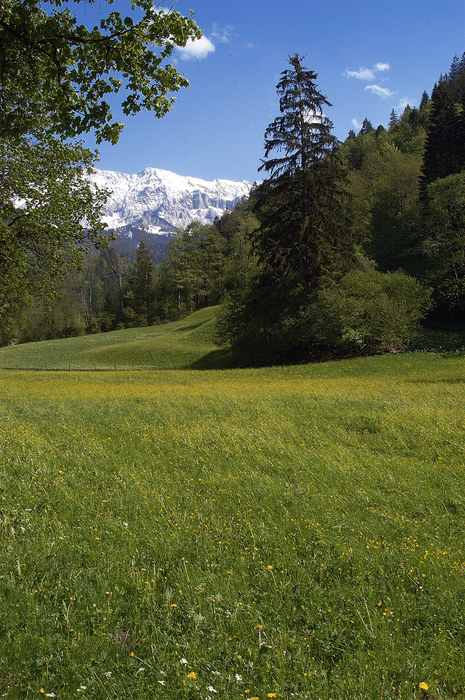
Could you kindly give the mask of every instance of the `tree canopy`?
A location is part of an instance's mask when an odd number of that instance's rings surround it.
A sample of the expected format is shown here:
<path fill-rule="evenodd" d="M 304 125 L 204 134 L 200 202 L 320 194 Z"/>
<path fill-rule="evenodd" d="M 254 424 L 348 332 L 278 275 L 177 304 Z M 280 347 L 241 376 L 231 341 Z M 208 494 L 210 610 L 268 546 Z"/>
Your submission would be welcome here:
<path fill-rule="evenodd" d="M 116 144 L 123 125 L 113 120 L 107 97 L 112 93 L 122 93 L 122 108 L 125 115 L 134 114 L 142 109 L 153 111 L 157 117 L 162 117 L 171 107 L 174 99 L 168 95 L 188 85 L 188 81 L 167 61 L 175 46 L 184 46 L 188 40 L 200 36 L 200 31 L 192 18 L 185 18 L 177 12 L 163 9 L 151 0 L 132 0 L 132 15 L 124 17 L 117 10 L 108 11 L 114 0 L 103 3 L 103 15 L 92 29 L 80 24 L 65 0 L 50 0 L 48 12 L 39 0 L 2 0 L 0 7 L 0 137 L 42 130 L 46 127 L 66 138 L 93 131 L 99 143 L 102 139 Z M 102 3 L 97 9 L 102 15 Z"/>
<path fill-rule="evenodd" d="M 125 17 L 112 8 L 113 0 L 98 4 L 88 0 L 88 7 L 97 9 L 99 20 L 91 29 L 79 23 L 73 9 L 82 1 L 51 0 L 46 4 L 36 0 L 3 0 L 0 4 L 0 318 L 4 325 L 27 304 L 38 284 L 44 300 L 52 298 L 54 283 L 64 271 L 82 260 L 83 251 L 106 241 L 99 218 L 104 195 L 84 177 L 97 157 L 75 140 L 80 134 L 92 132 L 98 141 L 117 142 L 123 125 L 112 118 L 108 96 L 119 92 L 123 114 L 132 115 L 144 108 L 161 118 L 173 104 L 172 94 L 189 83 L 168 60 L 175 46 L 184 46 L 188 40 L 201 35 L 193 19 L 153 4 L 153 0 L 132 0 L 130 15 Z"/>
<path fill-rule="evenodd" d="M 93 154 L 79 146 L 68 145 L 50 136 L 39 139 L 20 138 L 10 142 L 0 141 L 0 320 L 10 317 L 27 304 L 32 294 L 38 290 L 44 299 L 51 293 L 57 277 L 66 269 L 78 263 L 91 244 L 103 245 L 107 240 L 102 234 L 105 226 L 100 222 L 100 207 L 104 199 L 104 193 L 93 190 L 82 174 L 93 162 Z"/>
<path fill-rule="evenodd" d="M 331 134 L 332 124 L 323 111 L 330 103 L 317 87 L 317 74 L 303 67 L 301 55 L 289 56 L 290 69 L 283 71 L 276 90 L 280 98 L 280 114 L 268 127 L 265 133 L 265 156 L 261 168 L 271 173 L 270 179 L 257 188 L 255 209 L 260 225 L 255 234 L 255 246 L 260 259 L 273 272 L 273 277 L 281 282 L 291 277 L 294 288 L 302 284 L 307 295 L 309 285 L 317 285 L 319 277 L 330 272 L 340 261 L 342 221 L 344 215 L 343 168 L 335 152 L 339 141 Z"/>

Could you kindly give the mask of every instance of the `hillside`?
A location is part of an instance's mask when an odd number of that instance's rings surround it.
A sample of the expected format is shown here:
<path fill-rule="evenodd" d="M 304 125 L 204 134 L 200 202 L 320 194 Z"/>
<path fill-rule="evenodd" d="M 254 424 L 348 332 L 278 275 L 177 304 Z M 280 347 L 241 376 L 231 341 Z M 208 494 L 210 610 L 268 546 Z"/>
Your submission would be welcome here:
<path fill-rule="evenodd" d="M 41 369 L 84 369 L 88 370 L 123 369 L 148 369 L 216 368 L 228 366 L 230 362 L 230 352 L 218 349 L 214 341 L 215 306 L 195 312 L 181 321 L 163 325 L 125 329 L 106 333 L 30 343 L 0 348 L 0 368 Z"/>

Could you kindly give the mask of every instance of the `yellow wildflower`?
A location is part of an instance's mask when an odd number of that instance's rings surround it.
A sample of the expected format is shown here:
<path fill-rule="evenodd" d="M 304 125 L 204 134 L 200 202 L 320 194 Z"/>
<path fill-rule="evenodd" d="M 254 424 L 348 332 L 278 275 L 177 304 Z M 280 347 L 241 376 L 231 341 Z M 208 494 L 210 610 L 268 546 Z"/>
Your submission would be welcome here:
<path fill-rule="evenodd" d="M 424 682 L 420 682 L 419 685 L 420 689 L 427 691 L 429 688 L 428 684 Z"/>
<path fill-rule="evenodd" d="M 192 680 L 198 679 L 197 678 L 197 674 L 194 672 L 190 672 L 187 677 Z"/>

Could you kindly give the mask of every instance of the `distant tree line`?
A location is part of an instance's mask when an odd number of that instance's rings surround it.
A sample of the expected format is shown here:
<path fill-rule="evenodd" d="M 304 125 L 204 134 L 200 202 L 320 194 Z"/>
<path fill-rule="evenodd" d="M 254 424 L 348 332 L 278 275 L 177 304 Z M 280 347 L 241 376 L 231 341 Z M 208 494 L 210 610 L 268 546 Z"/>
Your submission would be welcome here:
<path fill-rule="evenodd" d="M 179 319 L 199 308 L 222 303 L 226 296 L 246 289 L 252 277 L 256 274 L 257 260 L 251 245 L 251 234 L 257 223 L 248 202 L 240 202 L 234 211 L 228 211 L 212 225 L 195 222 L 173 235 L 166 247 L 162 261 L 156 264 L 161 257 L 156 237 L 148 235 L 141 238 L 134 257 L 118 252 L 118 241 L 112 241 L 107 249 L 88 251 L 80 268 L 69 271 L 59 283 L 56 296 L 52 299 L 35 296 L 31 305 L 3 330 L 3 342 L 24 342 L 102 332 L 130 327 L 153 325 Z"/>

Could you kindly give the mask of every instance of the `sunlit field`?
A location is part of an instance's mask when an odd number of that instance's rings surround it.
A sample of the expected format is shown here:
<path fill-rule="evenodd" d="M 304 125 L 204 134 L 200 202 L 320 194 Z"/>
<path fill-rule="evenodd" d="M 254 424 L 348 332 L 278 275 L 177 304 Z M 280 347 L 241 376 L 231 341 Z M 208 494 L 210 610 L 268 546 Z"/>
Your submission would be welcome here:
<path fill-rule="evenodd" d="M 6 698 L 241 699 L 465 698 L 464 356 L 421 353 L 263 370 L 76 372 L 0 372 L 0 503 L 2 538 L 0 577 L 0 692 Z"/>
<path fill-rule="evenodd" d="M 29 343 L 0 348 L 0 368 L 48 370 L 52 369 L 67 370 L 102 370 L 173 369 L 184 368 L 205 369 L 226 367 L 231 364 L 230 351 L 218 349 L 214 341 L 214 327 L 216 307 L 210 307 L 196 312 L 179 322 L 162 325 L 127 329 L 98 334 Z"/>

